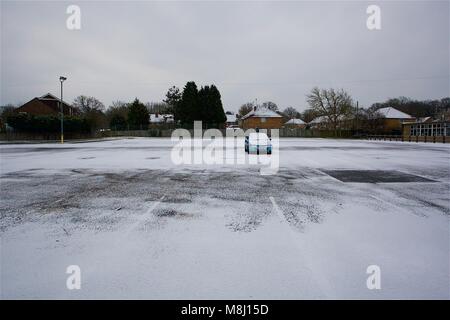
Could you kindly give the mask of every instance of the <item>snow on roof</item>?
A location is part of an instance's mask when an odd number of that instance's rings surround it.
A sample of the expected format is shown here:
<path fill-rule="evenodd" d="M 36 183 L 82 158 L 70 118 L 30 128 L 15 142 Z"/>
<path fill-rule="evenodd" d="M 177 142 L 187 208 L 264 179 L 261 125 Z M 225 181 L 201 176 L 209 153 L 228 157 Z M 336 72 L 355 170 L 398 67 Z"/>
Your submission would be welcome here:
<path fill-rule="evenodd" d="M 227 119 L 226 122 L 236 122 L 236 118 L 237 119 L 235 114 L 231 114 L 230 116 L 230 114 L 226 114 Z"/>
<path fill-rule="evenodd" d="M 46 93 L 48 94 L 45 94 L 40 97 L 37 98 L 40 100 L 44 100 L 48 99 L 53 100 L 59 100 L 57 101 L 61 100 L 52 94 L 50 93 Z"/>
<path fill-rule="evenodd" d="M 409 119 L 413 118 L 413 117 L 392 107 L 384 107 L 386 108 L 381 108 L 377 110 L 380 113 L 386 118 L 395 119 Z"/>
<path fill-rule="evenodd" d="M 330 118 L 327 116 L 320 116 L 315 118 L 308 123 L 313 124 L 327 123 L 330 122 Z M 337 116 L 337 121 L 344 121 L 350 119 L 352 119 L 352 117 L 353 116 L 349 115 L 342 114 Z"/>
<path fill-rule="evenodd" d="M 58 103 L 61 99 L 50 93 L 48 93 L 36 98 L 41 101 L 45 100 L 58 101 Z M 63 103 L 69 106 L 70 106 L 70 104 L 63 100 Z"/>
<path fill-rule="evenodd" d="M 317 117 L 310 121 L 309 123 L 314 124 L 316 124 L 326 122 L 328 121 L 328 118 L 325 116 L 321 116 Z"/>
<path fill-rule="evenodd" d="M 174 121 L 173 120 L 173 115 L 171 114 L 150 114 L 150 117 L 149 122 L 152 123 L 170 122 Z"/>
<path fill-rule="evenodd" d="M 305 124 L 305 122 L 303 120 L 295 118 L 293 118 L 286 122 L 286 124 L 291 124 L 298 125 Z"/>
<path fill-rule="evenodd" d="M 282 117 L 282 116 L 275 112 L 267 108 L 263 107 L 259 106 L 261 107 L 257 107 L 255 111 L 254 109 L 247 114 L 241 118 L 243 120 L 250 117 L 256 117 L 273 118 L 277 118 Z"/>

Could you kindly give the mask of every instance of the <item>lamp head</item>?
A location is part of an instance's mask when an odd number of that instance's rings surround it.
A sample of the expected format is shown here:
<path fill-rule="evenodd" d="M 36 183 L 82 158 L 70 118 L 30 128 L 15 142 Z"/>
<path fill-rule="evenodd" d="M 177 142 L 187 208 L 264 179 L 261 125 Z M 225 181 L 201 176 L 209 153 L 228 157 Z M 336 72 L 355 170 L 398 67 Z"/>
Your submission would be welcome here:
<path fill-rule="evenodd" d="M 67 80 L 67 78 L 63 76 L 60 76 L 59 80 L 62 82 L 66 80 Z"/>

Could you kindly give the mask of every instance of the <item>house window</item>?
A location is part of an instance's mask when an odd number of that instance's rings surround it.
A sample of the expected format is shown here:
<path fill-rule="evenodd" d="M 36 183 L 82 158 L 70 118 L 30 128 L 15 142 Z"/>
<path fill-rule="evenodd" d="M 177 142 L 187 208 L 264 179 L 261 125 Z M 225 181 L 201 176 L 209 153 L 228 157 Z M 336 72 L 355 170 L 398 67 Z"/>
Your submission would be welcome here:
<path fill-rule="evenodd" d="M 259 118 L 261 119 L 261 123 L 265 123 L 266 122 L 266 118 L 262 117 L 263 118 Z"/>

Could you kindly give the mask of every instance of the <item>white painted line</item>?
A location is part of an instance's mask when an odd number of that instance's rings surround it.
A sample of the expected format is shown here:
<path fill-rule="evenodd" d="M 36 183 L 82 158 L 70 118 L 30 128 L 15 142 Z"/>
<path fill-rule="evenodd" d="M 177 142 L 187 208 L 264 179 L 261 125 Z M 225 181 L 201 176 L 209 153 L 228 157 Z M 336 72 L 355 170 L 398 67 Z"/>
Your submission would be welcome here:
<path fill-rule="evenodd" d="M 283 222 L 287 223 L 287 224 L 291 230 L 291 227 L 285 216 L 282 212 L 281 210 L 276 203 L 273 197 L 271 196 L 268 198 L 270 199 L 275 210 L 275 211 L 281 220 Z"/>
<path fill-rule="evenodd" d="M 306 268 L 310 270 L 312 278 L 317 284 L 327 299 L 335 299 L 335 295 L 329 282 L 326 278 L 324 273 L 319 272 L 324 269 L 320 266 L 312 262 L 304 253 L 306 244 L 303 247 L 300 243 L 304 240 L 300 238 L 298 232 L 294 230 L 277 204 L 272 196 L 268 197 L 272 203 L 274 209 L 277 214 L 281 220 L 282 223 L 286 226 L 293 243 L 298 249 L 299 254 L 301 255 L 305 264 Z"/>
<path fill-rule="evenodd" d="M 140 215 L 134 223 L 132 224 L 125 230 L 124 235 L 128 235 L 138 227 L 152 212 L 163 200 L 165 197 L 165 195 L 163 195 L 159 200 L 154 202 L 148 209 L 145 214 Z"/>

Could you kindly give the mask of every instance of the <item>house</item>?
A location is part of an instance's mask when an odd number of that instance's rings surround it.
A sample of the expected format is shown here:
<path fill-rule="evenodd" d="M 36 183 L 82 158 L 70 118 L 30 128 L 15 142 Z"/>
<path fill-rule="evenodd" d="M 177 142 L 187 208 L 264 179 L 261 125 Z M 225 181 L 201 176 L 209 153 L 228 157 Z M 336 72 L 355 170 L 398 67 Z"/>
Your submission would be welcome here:
<path fill-rule="evenodd" d="M 386 108 L 381 108 L 376 111 L 383 116 L 382 131 L 387 134 L 400 134 L 402 129 L 403 122 L 410 122 L 415 120 L 415 118 L 407 114 L 392 107 L 384 107 Z"/>
<path fill-rule="evenodd" d="M 326 116 L 319 116 L 310 121 L 307 125 L 311 128 L 316 129 L 327 129 L 329 126 L 329 118 Z"/>
<path fill-rule="evenodd" d="M 238 123 L 236 114 L 234 114 L 227 112 L 226 115 L 227 120 L 226 121 L 226 127 L 236 127 Z"/>
<path fill-rule="evenodd" d="M 156 113 L 154 114 L 150 114 L 149 122 L 152 124 L 158 124 L 173 123 L 174 121 L 174 115 L 172 114 L 160 114 Z"/>
<path fill-rule="evenodd" d="M 285 123 L 285 127 L 292 128 L 302 128 L 302 129 L 306 127 L 306 123 L 302 120 L 297 118 L 292 118 L 294 119 L 291 119 Z"/>
<path fill-rule="evenodd" d="M 244 129 L 256 128 L 265 129 L 278 129 L 283 126 L 284 120 L 282 116 L 275 112 L 267 108 L 263 107 L 254 107 L 252 111 L 243 116 L 240 120 L 240 127 Z"/>
<path fill-rule="evenodd" d="M 33 115 L 56 115 L 60 114 L 60 99 L 53 95 L 48 93 L 40 97 L 36 97 L 16 109 L 16 112 L 21 113 L 25 113 Z M 63 112 L 66 116 L 79 114 L 79 110 L 73 107 L 69 104 L 63 101 Z"/>

